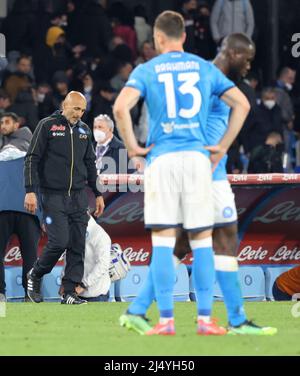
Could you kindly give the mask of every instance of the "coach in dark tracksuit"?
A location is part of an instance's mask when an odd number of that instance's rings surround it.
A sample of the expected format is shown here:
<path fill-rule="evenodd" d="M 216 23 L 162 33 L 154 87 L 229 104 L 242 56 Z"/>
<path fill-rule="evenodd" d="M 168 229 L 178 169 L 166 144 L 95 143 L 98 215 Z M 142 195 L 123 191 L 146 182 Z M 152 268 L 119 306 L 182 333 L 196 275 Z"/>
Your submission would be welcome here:
<path fill-rule="evenodd" d="M 85 185 L 87 181 L 96 196 L 96 211 L 94 215 L 98 216 L 103 212 L 104 204 L 101 194 L 97 189 L 96 184 L 97 176 L 95 162 L 95 155 L 92 143 L 92 137 L 88 126 L 80 120 L 86 108 L 86 100 L 80 92 L 70 92 L 64 100 L 62 114 L 58 111 L 49 117 L 41 120 L 35 131 L 26 157 L 24 169 L 26 194 L 24 206 L 30 213 L 34 213 L 37 207 L 37 194 L 40 190 L 43 214 L 48 236 L 48 242 L 41 255 L 28 275 L 28 295 L 31 300 L 38 303 L 42 301 L 40 286 L 43 275 L 50 272 L 66 248 L 67 250 L 66 257 L 67 265 L 62 283 L 65 293 L 61 303 L 70 304 L 81 304 L 86 302 L 76 296 L 75 287 L 82 282 L 84 267 L 84 257 L 86 230 L 88 219 L 87 213 L 88 201 Z"/>

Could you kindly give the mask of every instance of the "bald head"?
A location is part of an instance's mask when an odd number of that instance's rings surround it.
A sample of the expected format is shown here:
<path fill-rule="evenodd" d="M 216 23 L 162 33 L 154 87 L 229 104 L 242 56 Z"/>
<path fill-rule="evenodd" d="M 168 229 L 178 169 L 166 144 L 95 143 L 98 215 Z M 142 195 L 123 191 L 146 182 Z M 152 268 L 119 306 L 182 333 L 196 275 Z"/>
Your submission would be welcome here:
<path fill-rule="evenodd" d="M 83 94 L 79 92 L 75 91 L 70 91 L 72 92 L 68 93 L 63 102 L 62 107 L 63 111 L 62 113 L 70 123 L 74 125 L 75 124 L 80 120 L 84 113 L 86 109 L 87 103 L 85 98 Z"/>

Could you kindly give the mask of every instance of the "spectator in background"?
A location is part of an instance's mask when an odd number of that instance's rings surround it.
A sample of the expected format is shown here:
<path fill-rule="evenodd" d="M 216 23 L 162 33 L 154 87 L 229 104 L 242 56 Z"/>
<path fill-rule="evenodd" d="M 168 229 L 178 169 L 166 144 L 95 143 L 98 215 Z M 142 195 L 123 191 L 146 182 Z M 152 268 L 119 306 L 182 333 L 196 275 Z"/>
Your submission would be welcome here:
<path fill-rule="evenodd" d="M 208 4 L 205 2 L 201 2 L 199 6 L 195 15 L 195 22 L 194 26 L 195 30 L 195 53 L 201 57 L 208 60 L 213 59 L 216 53 L 215 43 L 212 38 L 209 21 L 210 19 L 210 10 Z"/>
<path fill-rule="evenodd" d="M 8 15 L 4 20 L 3 23 L 1 32 L 6 36 L 6 46 L 7 52 L 15 50 L 27 54 L 31 54 L 35 35 L 34 34 L 34 25 L 35 19 L 32 10 L 32 5 L 30 1 L 19 0 L 15 0 L 12 11 Z"/>
<path fill-rule="evenodd" d="M 48 65 L 48 79 L 51 78 L 55 71 L 66 70 L 69 68 L 72 56 L 72 52 L 71 47 L 67 41 L 65 33 L 63 29 L 57 26 L 53 26 L 48 29 L 46 37 L 46 45 L 48 46 L 47 53 L 44 55 L 47 60 L 43 62 Z"/>
<path fill-rule="evenodd" d="M 248 133 L 251 132 L 251 126 L 253 123 L 253 119 L 257 105 L 257 97 L 256 88 L 258 84 L 258 79 L 255 74 L 250 72 L 244 79 L 237 84 L 239 88 L 247 98 L 250 104 L 251 108 L 238 137 L 238 141 L 243 148 L 243 153 L 246 159 L 250 151 L 251 145 L 251 138 Z"/>
<path fill-rule="evenodd" d="M 105 81 L 104 82 L 100 82 L 93 98 L 91 110 L 89 118 L 89 123 L 93 123 L 94 119 L 95 118 L 96 118 L 98 114 L 105 114 L 110 117 L 109 118 L 113 119 L 112 107 L 116 96 L 116 92 L 115 91 L 112 87 L 109 82 Z"/>
<path fill-rule="evenodd" d="M 13 72 L 5 71 L 3 78 L 3 86 L 5 90 L 10 97 L 13 103 L 17 96 L 20 91 L 25 90 L 33 85 L 34 81 L 32 71 L 32 61 L 30 56 L 22 55 L 17 58 L 16 65 L 16 70 Z"/>
<path fill-rule="evenodd" d="M 53 103 L 54 107 L 56 110 L 61 108 L 61 105 L 69 90 L 69 80 L 65 72 L 63 71 L 58 71 L 53 75 L 53 79 L 52 77 L 54 91 L 53 92 Z"/>
<path fill-rule="evenodd" d="M 17 70 L 14 72 L 7 75 L 3 85 L 6 92 L 11 99 L 11 106 L 6 109 L 11 112 L 15 112 L 19 116 L 21 125 L 27 125 L 33 133 L 38 121 L 38 111 L 37 106 L 34 101 L 33 83 L 33 79 L 31 75 L 32 67 L 31 61 L 31 57 L 27 56 L 20 56 L 17 61 Z"/>
<path fill-rule="evenodd" d="M 121 173 L 128 173 L 128 155 L 124 145 L 114 134 L 114 123 L 111 118 L 106 115 L 101 114 L 97 116 L 94 120 L 93 129 L 94 138 L 96 142 L 96 165 L 98 173 L 102 173 L 103 172 L 108 174 Z"/>
<path fill-rule="evenodd" d="M 2 89 L 0 89 L 0 115 L 1 117 L 2 113 L 7 112 L 9 108 L 11 105 L 11 101 L 9 95 Z"/>
<path fill-rule="evenodd" d="M 249 130 L 248 134 L 249 138 L 249 148 L 251 152 L 255 147 L 259 146 L 264 145 L 265 142 L 269 133 L 274 132 L 278 132 L 283 138 L 283 126 L 281 112 L 280 107 L 276 103 L 276 92 L 274 88 L 268 87 L 263 90 L 261 96 L 261 103 L 256 108 L 252 118 L 249 126 Z"/>
<path fill-rule="evenodd" d="M 287 154 L 287 165 L 286 167 L 289 172 L 293 172 L 293 149 L 295 145 L 296 141 L 293 129 L 294 129 L 294 123 L 295 115 L 293 102 L 290 93 L 293 88 L 295 82 L 296 76 L 296 71 L 289 67 L 283 67 L 280 72 L 276 84 L 276 101 L 280 108 L 284 127 L 284 137 L 285 151 Z"/>
<path fill-rule="evenodd" d="M 147 23 L 147 19 L 146 10 L 144 6 L 140 4 L 134 8 L 134 26 L 137 37 L 137 47 L 139 50 L 142 49 L 144 42 L 149 41 L 152 39 L 152 30 L 151 26 Z"/>
<path fill-rule="evenodd" d="M 272 131 L 267 137 L 265 142 L 263 145 L 259 145 L 254 148 L 251 153 L 249 162 L 248 173 L 283 173 L 283 155 L 284 149 L 282 136 L 278 133 Z"/>
<path fill-rule="evenodd" d="M 182 15 L 184 19 L 185 24 L 186 40 L 184 44 L 184 51 L 194 53 L 195 49 L 195 19 L 197 8 L 197 0 L 183 0 L 180 12 Z"/>
<path fill-rule="evenodd" d="M 24 152 L 24 156 L 25 155 L 29 147 L 30 142 L 32 138 L 32 133 L 28 127 L 21 127 L 20 129 L 20 124 L 18 116 L 15 113 L 9 112 L 1 114 L 0 125 L 0 132 L 2 136 L 2 143 L 0 153 L 6 148 L 10 147 L 18 150 Z"/>
<path fill-rule="evenodd" d="M 85 72 L 87 73 L 83 74 L 82 81 L 82 90 L 80 90 L 85 97 L 87 102 L 86 113 L 90 113 L 89 112 L 91 109 L 92 105 L 92 101 L 94 90 L 94 82 L 92 77 L 90 73 L 89 72 Z"/>
<path fill-rule="evenodd" d="M 49 84 L 47 83 L 40 83 L 37 87 L 36 91 L 35 92 L 35 100 L 37 104 L 38 108 L 38 115 L 39 119 L 46 117 L 50 114 L 54 112 L 56 108 L 54 103 L 52 90 Z"/>
<path fill-rule="evenodd" d="M 252 6 L 249 0 L 216 0 L 212 9 L 210 23 L 212 34 L 214 40 L 217 45 L 221 42 L 222 39 L 232 33 L 242 33 L 246 34 L 250 38 L 252 38 L 255 24 Z"/>
<path fill-rule="evenodd" d="M 110 83 L 114 90 L 119 93 L 122 90 L 126 83 L 133 69 L 133 67 L 132 63 L 128 62 L 121 62 L 119 67 L 117 75 L 111 79 Z"/>
<path fill-rule="evenodd" d="M 25 192 L 23 186 L 23 170 L 24 162 L 19 160 L 13 164 L 6 162 L 0 162 L 0 178 L 1 184 L 0 211 L 0 296 L 5 297 L 5 287 L 4 267 L 3 260 L 8 242 L 13 233 L 18 236 L 20 244 L 20 249 L 23 261 L 22 284 L 25 291 L 25 301 L 27 298 L 27 280 L 26 276 L 36 259 L 38 243 L 40 236 L 40 226 L 37 216 L 26 213 L 23 204 L 17 205 L 24 200 Z M 4 113 L 0 120 L 0 132 L 3 136 L 4 142 L 0 150 L 0 156 L 1 160 L 8 160 L 17 159 L 25 155 L 29 147 L 30 142 L 32 138 L 32 134 L 29 129 L 25 127 L 21 128 L 16 114 L 12 113 Z M 18 200 L 20 195 L 22 195 L 22 199 Z M 7 158 L 3 158 L 5 153 Z M 9 149 L 11 153 L 7 153 Z"/>
<path fill-rule="evenodd" d="M 135 60 L 135 65 L 141 64 L 146 62 L 150 60 L 156 56 L 156 52 L 153 46 L 152 42 L 146 41 L 142 44 L 140 55 L 136 61 Z"/>
<path fill-rule="evenodd" d="M 78 38 L 74 42 L 74 44 L 78 44 L 86 46 L 86 52 L 88 57 L 102 56 L 108 52 L 108 44 L 112 34 L 110 23 L 105 11 L 98 0 L 86 0 L 78 2 L 77 17 L 75 20 L 74 27 L 77 28 Z"/>
<path fill-rule="evenodd" d="M 137 36 L 136 32 L 134 28 L 134 18 L 129 9 L 125 5 L 120 2 L 116 2 L 111 6 L 110 13 L 112 18 L 112 22 L 113 34 L 123 39 L 124 43 L 130 48 L 132 54 L 132 58 L 131 63 L 137 58 Z"/>

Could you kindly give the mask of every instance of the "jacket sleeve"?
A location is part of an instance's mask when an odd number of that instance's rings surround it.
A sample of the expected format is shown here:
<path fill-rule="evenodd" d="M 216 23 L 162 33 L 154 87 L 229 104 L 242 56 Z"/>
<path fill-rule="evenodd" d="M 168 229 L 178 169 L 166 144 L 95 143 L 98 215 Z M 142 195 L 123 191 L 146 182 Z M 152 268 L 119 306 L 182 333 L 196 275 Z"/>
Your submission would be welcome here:
<path fill-rule="evenodd" d="M 92 143 L 91 135 L 89 132 L 88 139 L 88 144 L 86 152 L 84 159 L 84 162 L 86 166 L 87 170 L 87 176 L 88 184 L 93 191 L 96 197 L 101 196 L 102 196 L 102 194 L 97 188 L 97 176 L 96 161 L 96 157 L 94 149 Z"/>
<path fill-rule="evenodd" d="M 252 38 L 254 30 L 255 24 L 253 11 L 252 6 L 249 0 L 247 3 L 246 20 L 246 29 L 245 33 L 248 37 Z"/>
<path fill-rule="evenodd" d="M 35 130 L 27 153 L 25 159 L 24 173 L 25 187 L 26 193 L 35 192 L 37 191 L 37 187 L 39 186 L 38 169 L 40 161 L 44 154 L 48 143 L 48 135 L 47 118 L 40 121 Z"/>
<path fill-rule="evenodd" d="M 219 29 L 219 19 L 221 14 L 222 8 L 222 0 L 217 0 L 214 5 L 212 11 L 210 19 L 210 25 L 213 38 L 215 42 L 219 41 L 221 37 Z"/>

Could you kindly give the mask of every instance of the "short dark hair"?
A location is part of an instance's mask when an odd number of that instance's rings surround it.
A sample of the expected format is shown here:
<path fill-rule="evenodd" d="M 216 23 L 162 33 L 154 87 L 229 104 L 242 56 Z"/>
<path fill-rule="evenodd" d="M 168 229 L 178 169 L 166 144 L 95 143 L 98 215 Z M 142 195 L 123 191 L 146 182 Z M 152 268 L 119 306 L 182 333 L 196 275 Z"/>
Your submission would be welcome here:
<path fill-rule="evenodd" d="M 176 39 L 180 39 L 185 31 L 185 27 L 184 20 L 182 16 L 182 15 L 177 12 L 171 11 L 164 11 L 157 17 L 155 21 L 154 28 L 155 28 L 163 32 L 167 37 Z"/>
<path fill-rule="evenodd" d="M 223 39 L 221 46 L 221 49 L 232 49 L 238 51 L 244 51 L 244 50 L 249 48 L 253 49 L 254 52 L 255 50 L 255 45 L 251 38 L 249 38 L 246 34 L 240 33 L 232 33 Z"/>
<path fill-rule="evenodd" d="M 30 61 L 31 63 L 32 61 L 32 57 L 28 55 L 22 54 L 22 55 L 18 57 L 16 61 L 18 65 L 18 63 L 23 59 L 26 59 Z"/>
<path fill-rule="evenodd" d="M 17 114 L 13 112 L 4 112 L 6 113 L 2 113 L 0 119 L 0 120 L 4 117 L 9 117 L 13 119 L 15 123 L 16 122 L 19 122 L 19 118 Z"/>

